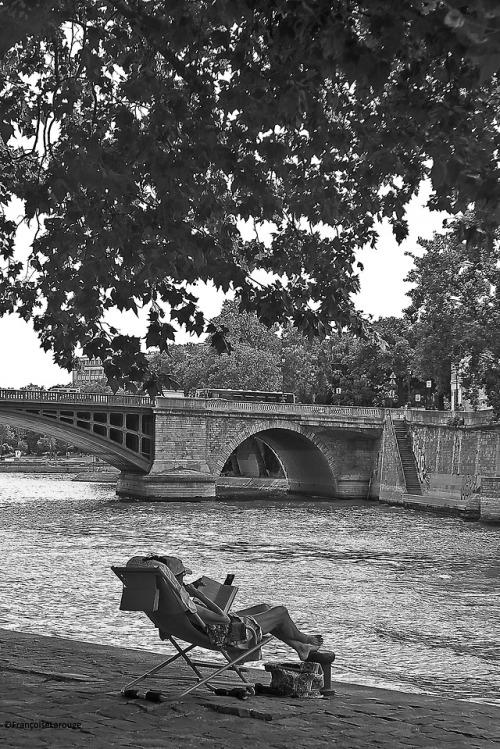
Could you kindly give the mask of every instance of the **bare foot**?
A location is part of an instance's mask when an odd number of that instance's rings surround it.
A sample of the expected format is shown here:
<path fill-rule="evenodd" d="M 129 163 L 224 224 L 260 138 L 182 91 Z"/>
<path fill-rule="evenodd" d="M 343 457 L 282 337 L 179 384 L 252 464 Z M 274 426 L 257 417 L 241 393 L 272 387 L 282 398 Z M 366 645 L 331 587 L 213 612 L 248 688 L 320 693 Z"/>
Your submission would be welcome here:
<path fill-rule="evenodd" d="M 295 649 L 298 654 L 301 661 L 306 661 L 310 653 L 318 650 L 323 643 L 323 637 L 320 635 L 315 635 L 311 636 L 305 636 L 303 641 L 290 641 L 288 644 Z"/>

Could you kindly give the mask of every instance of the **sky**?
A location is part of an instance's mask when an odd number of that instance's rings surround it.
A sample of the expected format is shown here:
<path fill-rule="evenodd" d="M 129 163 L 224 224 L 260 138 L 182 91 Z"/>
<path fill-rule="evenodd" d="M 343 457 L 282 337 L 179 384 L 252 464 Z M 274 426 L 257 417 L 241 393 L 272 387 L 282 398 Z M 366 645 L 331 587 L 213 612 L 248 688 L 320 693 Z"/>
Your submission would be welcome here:
<path fill-rule="evenodd" d="M 412 266 L 412 260 L 405 255 L 405 251 L 418 251 L 417 238 L 431 238 L 434 231 L 441 231 L 443 215 L 430 212 L 423 207 L 427 195 L 422 194 L 410 204 L 407 215 L 409 220 L 409 236 L 399 247 L 388 226 L 383 225 L 380 230 L 380 238 L 376 249 L 361 250 L 356 258 L 364 264 L 364 270 L 360 273 L 361 289 L 355 300 L 357 308 L 374 317 L 400 316 L 409 302 L 406 292 L 410 285 L 403 281 Z M 43 351 L 31 326 L 16 316 L 0 317 L 0 339 L 1 347 L 0 370 L 0 388 L 18 388 L 31 384 L 47 387 L 70 383 L 71 374 L 54 364 L 51 354 Z M 209 318 L 219 314 L 225 296 L 213 288 L 204 287 L 199 290 L 202 309 Z M 129 333 L 142 335 L 144 331 L 131 313 L 125 318 Z M 27 245 L 29 241 L 27 233 L 23 240 Z M 185 342 L 186 338 L 182 337 L 178 342 Z M 118 322 L 118 317 L 108 322 Z"/>

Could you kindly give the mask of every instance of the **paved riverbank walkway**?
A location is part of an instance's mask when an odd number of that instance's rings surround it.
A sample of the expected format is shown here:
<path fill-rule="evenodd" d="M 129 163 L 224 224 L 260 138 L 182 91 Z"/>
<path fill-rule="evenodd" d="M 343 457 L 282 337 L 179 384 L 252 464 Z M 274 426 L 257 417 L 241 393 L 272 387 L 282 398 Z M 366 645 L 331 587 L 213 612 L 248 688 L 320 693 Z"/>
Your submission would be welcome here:
<path fill-rule="evenodd" d="M 119 692 L 125 683 L 163 659 L 158 654 L 9 631 L 0 629 L 0 745 L 5 749 L 12 747 L 128 747 L 136 749 L 193 748 L 242 749 L 247 747 L 295 749 L 320 747 L 342 749 L 389 749 L 419 747 L 426 749 L 489 749 L 500 745 L 500 707 L 337 683 L 335 696 L 325 699 L 297 699 L 277 697 L 253 697 L 244 701 L 229 697 L 216 697 L 201 689 L 186 697 L 158 703 L 124 699 Z M 177 688 L 181 688 L 183 672 L 180 668 L 176 673 Z"/>

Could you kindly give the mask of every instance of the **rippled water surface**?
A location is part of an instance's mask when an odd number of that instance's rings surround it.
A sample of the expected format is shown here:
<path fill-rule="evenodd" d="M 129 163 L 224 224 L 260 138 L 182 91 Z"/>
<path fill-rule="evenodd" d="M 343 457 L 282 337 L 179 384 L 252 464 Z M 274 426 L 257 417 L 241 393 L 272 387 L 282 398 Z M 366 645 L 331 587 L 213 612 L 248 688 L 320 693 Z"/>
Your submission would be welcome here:
<path fill-rule="evenodd" d="M 193 579 L 204 573 L 219 580 L 232 571 L 240 588 L 237 599 L 240 607 L 263 601 L 285 604 L 300 627 L 309 632 L 321 632 L 337 655 L 334 679 L 454 697 L 500 703 L 500 528 L 369 503 L 274 500 L 254 501 L 230 500 L 199 503 L 127 503 L 116 500 L 113 486 L 71 482 L 67 477 L 0 474 L 1 546 L 0 627 L 162 652 L 166 650 L 145 615 L 119 612 L 121 585 L 110 569 L 111 564 L 121 564 L 137 552 L 157 551 L 181 556 L 193 571 Z M 282 646 L 266 650 L 266 656 L 290 658 L 290 650 Z"/>

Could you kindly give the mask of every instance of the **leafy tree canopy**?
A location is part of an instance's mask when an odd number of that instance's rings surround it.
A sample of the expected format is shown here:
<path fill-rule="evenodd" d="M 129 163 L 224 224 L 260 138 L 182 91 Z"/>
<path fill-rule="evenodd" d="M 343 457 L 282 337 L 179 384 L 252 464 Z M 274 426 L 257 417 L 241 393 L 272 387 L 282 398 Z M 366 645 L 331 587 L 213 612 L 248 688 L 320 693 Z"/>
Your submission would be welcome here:
<path fill-rule="evenodd" d="M 101 379 L 92 381 L 91 383 L 86 383 L 80 386 L 80 392 L 87 393 L 114 394 L 110 386 L 109 386 L 106 377 Z"/>
<path fill-rule="evenodd" d="M 226 300 L 220 314 L 212 320 L 215 330 L 225 329 L 228 351 L 218 354 L 214 347 L 206 343 L 171 346 L 168 354 L 159 352 L 149 356 L 151 380 L 169 387 L 169 381 L 179 384 L 186 394 L 203 387 L 220 387 L 233 389 L 282 391 L 282 378 L 280 366 L 281 343 L 275 331 L 270 331 L 258 319 L 255 313 L 239 313 L 237 304 L 233 301 Z"/>
<path fill-rule="evenodd" d="M 7 0 L 0 6 L 0 204 L 0 254 L 4 261 L 0 281 L 0 315 L 16 312 L 34 324 L 45 350 L 53 350 L 56 363 L 70 369 L 75 346 L 104 360 L 108 377 L 140 379 L 147 365 L 141 340 L 104 323 L 108 310 L 148 310 L 147 347 L 166 348 L 180 326 L 198 335 L 206 324 L 191 285 L 208 280 L 224 291 L 232 289 L 243 310 L 254 311 L 267 326 L 291 321 L 305 334 L 322 337 L 334 327 L 361 329 L 351 296 L 359 287 L 354 253 L 358 247 L 377 242 L 376 222 L 387 217 L 399 241 L 406 237 L 405 207 L 425 177 L 433 183 L 430 207 L 455 213 L 474 203 L 480 215 L 496 223 L 500 218 L 499 146 L 497 72 L 500 67 L 500 9 L 496 0 L 341 0 L 82 0 Z M 14 248 L 17 225 L 7 210 L 14 198 L 21 202 L 23 219 L 39 223 L 27 270 Z M 255 239 L 244 242 L 238 227 L 243 219 L 257 228 Z M 252 279 L 256 268 L 269 272 L 270 281 L 262 285 Z M 262 227 L 272 227 L 271 241 L 262 239 Z"/>
<path fill-rule="evenodd" d="M 398 332 L 399 324 L 395 318 L 383 318 L 372 325 L 386 344 L 382 349 L 376 342 L 364 340 L 349 334 L 323 341 L 319 346 L 320 350 L 318 358 L 318 380 L 322 383 L 317 400 L 348 405 L 385 406 L 390 407 L 408 398 L 408 380 L 413 353 L 406 337 L 402 332 Z M 391 374 L 394 374 L 394 385 L 391 384 Z"/>
<path fill-rule="evenodd" d="M 452 221 L 446 234 L 437 234 L 430 240 L 419 240 L 425 251 L 422 255 L 411 254 L 415 265 L 406 278 L 415 285 L 408 293 L 412 303 L 405 312 L 411 327 L 410 337 L 415 345 L 415 356 L 421 376 L 434 378 L 439 393 L 447 392 L 449 388 L 451 365 L 458 367 L 472 403 L 477 402 L 479 389 L 485 387 L 491 404 L 500 414 L 500 343 L 498 336 L 500 321 L 500 270 L 498 264 L 498 239 L 491 242 L 487 238 L 471 247 L 466 238 L 468 226 L 473 219 L 472 215 L 465 215 L 465 223 Z"/>
<path fill-rule="evenodd" d="M 5 449 L 10 450 L 14 444 L 16 435 L 12 427 L 0 423 L 0 454 L 4 454 L 3 453 Z"/>
<path fill-rule="evenodd" d="M 171 379 L 180 383 L 185 394 L 193 393 L 194 389 L 206 387 L 293 392 L 299 402 L 334 403 L 364 405 L 393 405 L 409 399 L 412 369 L 416 369 L 412 349 L 405 333 L 405 320 L 393 318 L 382 318 L 373 323 L 373 328 L 386 343 L 385 351 L 375 342 L 361 340 L 353 334 L 347 333 L 320 341 L 316 338 L 310 341 L 291 326 L 279 331 L 268 330 L 258 319 L 255 313 L 239 314 L 235 302 L 225 301 L 220 315 L 214 319 L 215 327 L 227 327 L 227 338 L 232 354 L 217 355 L 213 347 L 205 343 L 171 347 L 168 354 L 157 352 L 149 356 L 151 381 L 160 382 Z M 397 383 L 395 396 L 390 396 L 390 376 L 393 372 Z M 341 393 L 334 392 L 340 387 Z"/>

